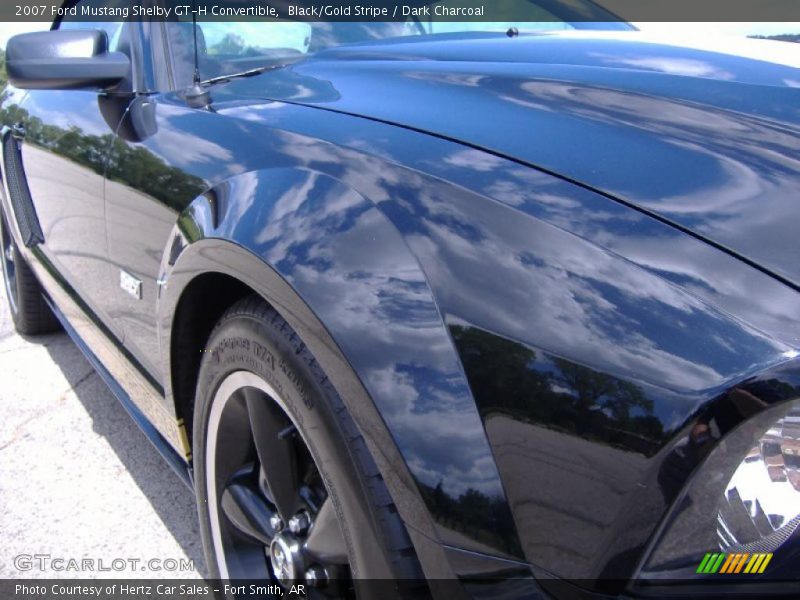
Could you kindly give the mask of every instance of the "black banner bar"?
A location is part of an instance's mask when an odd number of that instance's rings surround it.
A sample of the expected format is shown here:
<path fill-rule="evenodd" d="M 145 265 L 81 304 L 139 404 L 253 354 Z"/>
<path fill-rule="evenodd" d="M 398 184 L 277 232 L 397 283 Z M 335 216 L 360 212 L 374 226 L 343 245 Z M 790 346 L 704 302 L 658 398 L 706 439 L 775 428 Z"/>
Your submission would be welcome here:
<path fill-rule="evenodd" d="M 664 596 L 688 598 L 706 597 L 713 592 L 714 597 L 736 598 L 796 597 L 798 580 L 764 580 L 743 575 L 739 577 L 703 577 L 681 580 L 661 580 L 652 585 L 624 580 L 567 580 L 513 576 L 502 578 L 488 576 L 441 580 L 357 580 L 356 587 L 363 598 L 426 598 L 454 598 L 474 597 L 479 598 L 572 598 L 584 596 L 583 590 L 593 588 L 599 591 L 626 588 L 632 591 L 632 595 L 651 598 Z M 240 600 L 271 599 L 292 600 L 316 596 L 307 584 L 299 583 L 285 588 L 269 580 L 140 579 L 0 579 L 0 598 L 7 600 L 214 600 L 221 598 Z"/>
<path fill-rule="evenodd" d="M 191 20 L 193 15 L 199 21 L 270 21 L 274 20 L 380 22 L 417 20 L 421 21 L 468 22 L 546 22 L 550 21 L 599 22 L 619 21 L 640 22 L 800 22 L 800 2 L 795 0 L 479 0 L 131 0 L 4 0 L 0 5 L 0 22 L 51 22 L 61 15 L 80 20 L 100 22 L 119 20 Z"/>

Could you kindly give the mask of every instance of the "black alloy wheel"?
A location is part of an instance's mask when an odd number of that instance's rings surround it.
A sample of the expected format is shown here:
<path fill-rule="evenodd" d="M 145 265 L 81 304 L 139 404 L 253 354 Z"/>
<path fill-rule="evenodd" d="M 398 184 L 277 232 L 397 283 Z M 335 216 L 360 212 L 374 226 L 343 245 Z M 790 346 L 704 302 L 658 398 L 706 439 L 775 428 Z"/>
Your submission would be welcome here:
<path fill-rule="evenodd" d="M 274 579 L 287 590 L 297 584 L 307 584 L 330 595 L 345 597 L 352 595 L 347 549 L 339 525 L 336 513 L 319 471 L 296 425 L 279 402 L 280 394 L 255 374 L 238 370 L 225 378 L 217 391 L 209 418 L 206 454 L 208 496 L 219 498 L 219 511 L 210 512 L 212 537 L 222 579 Z"/>
<path fill-rule="evenodd" d="M 310 598 L 375 597 L 375 585 L 389 583 L 393 595 L 408 595 L 398 580 L 419 582 L 422 574 L 411 542 L 371 455 L 338 394 L 305 345 L 278 313 L 256 296 L 242 300 L 228 310 L 213 331 L 203 353 L 197 386 L 192 436 L 200 522 L 210 577 L 232 581 L 273 582 L 288 591 L 301 584 Z"/>

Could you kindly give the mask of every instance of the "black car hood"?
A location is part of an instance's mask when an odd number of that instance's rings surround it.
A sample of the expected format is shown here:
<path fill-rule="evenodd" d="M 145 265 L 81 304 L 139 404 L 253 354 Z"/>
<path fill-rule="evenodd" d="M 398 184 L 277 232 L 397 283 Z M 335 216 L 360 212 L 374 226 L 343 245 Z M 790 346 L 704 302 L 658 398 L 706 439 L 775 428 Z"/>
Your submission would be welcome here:
<path fill-rule="evenodd" d="M 425 42 L 422 38 L 348 46 L 323 52 L 290 68 L 228 86 L 225 94 L 289 101 L 377 119 L 467 143 L 555 173 L 623 200 L 706 238 L 796 284 L 800 284 L 800 254 L 797 242 L 800 216 L 800 45 L 759 40 L 736 40 L 725 45 L 667 43 L 635 33 L 610 32 L 572 35 L 447 37 Z"/>

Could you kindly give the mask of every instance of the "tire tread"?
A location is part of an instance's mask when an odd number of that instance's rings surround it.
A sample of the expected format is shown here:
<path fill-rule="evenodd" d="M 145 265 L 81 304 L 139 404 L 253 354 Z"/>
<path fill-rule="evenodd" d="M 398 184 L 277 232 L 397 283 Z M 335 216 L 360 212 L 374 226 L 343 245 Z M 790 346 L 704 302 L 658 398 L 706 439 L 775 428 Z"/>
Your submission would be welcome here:
<path fill-rule="evenodd" d="M 31 269 L 17 252 L 15 263 L 17 279 L 18 301 L 18 313 L 14 323 L 18 332 L 27 335 L 39 335 L 53 332 L 59 329 L 60 325 L 44 298 L 41 286 Z"/>

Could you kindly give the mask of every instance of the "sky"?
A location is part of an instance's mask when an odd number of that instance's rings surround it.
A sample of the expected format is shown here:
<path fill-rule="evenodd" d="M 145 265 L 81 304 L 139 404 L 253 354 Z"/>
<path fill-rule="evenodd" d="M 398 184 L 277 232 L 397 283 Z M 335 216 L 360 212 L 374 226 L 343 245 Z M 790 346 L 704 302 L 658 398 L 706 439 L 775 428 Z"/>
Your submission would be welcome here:
<path fill-rule="evenodd" d="M 40 30 L 49 28 L 48 23 L 20 23 L 0 22 L 0 47 L 5 48 L 8 38 L 18 33 Z"/>
<path fill-rule="evenodd" d="M 652 23 L 635 22 L 636 26 L 644 31 L 659 33 L 679 32 L 683 34 L 744 36 L 757 34 L 762 35 L 771 35 L 785 33 L 800 33 L 800 22 L 762 23 L 728 23 L 690 22 L 670 23 L 666 22 Z M 48 23 L 16 23 L 0 22 L 0 47 L 4 47 L 9 37 L 27 31 L 41 30 L 49 28 Z"/>

